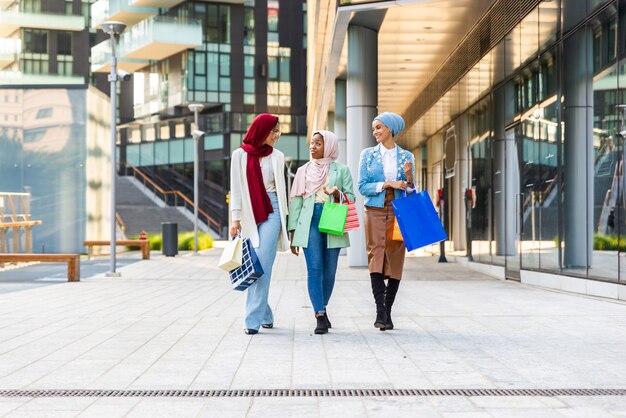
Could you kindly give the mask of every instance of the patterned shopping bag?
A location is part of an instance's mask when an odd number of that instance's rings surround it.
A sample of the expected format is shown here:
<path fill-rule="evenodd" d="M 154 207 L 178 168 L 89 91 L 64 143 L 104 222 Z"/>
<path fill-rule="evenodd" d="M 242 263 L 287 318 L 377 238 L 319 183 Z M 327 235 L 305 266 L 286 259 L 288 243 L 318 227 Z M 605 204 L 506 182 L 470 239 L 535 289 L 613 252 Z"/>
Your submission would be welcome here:
<path fill-rule="evenodd" d="M 249 238 L 244 238 L 242 245 L 242 265 L 229 273 L 230 279 L 234 290 L 242 291 L 246 289 L 263 275 L 264 272 L 260 262 Z"/>
<path fill-rule="evenodd" d="M 348 209 L 344 231 L 345 232 L 351 231 L 359 228 L 360 224 L 355 202 L 351 202 L 346 199 Z"/>
<path fill-rule="evenodd" d="M 403 238 L 401 233 L 400 228 L 398 224 L 397 218 L 394 218 L 394 224 L 393 229 L 392 240 L 399 241 L 403 241 Z"/>

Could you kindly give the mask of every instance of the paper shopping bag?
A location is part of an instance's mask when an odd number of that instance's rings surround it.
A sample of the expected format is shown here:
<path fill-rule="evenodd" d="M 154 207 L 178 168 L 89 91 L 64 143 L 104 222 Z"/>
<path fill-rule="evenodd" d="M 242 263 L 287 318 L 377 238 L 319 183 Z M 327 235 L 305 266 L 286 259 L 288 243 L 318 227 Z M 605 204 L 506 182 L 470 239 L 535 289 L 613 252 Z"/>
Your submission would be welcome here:
<path fill-rule="evenodd" d="M 403 238 L 407 249 L 409 251 L 431 244 L 446 240 L 447 236 L 437 214 L 430 198 L 426 191 L 411 194 L 392 201 L 392 206 Z"/>
<path fill-rule="evenodd" d="M 242 291 L 246 289 L 265 273 L 249 238 L 244 238 L 242 244 L 242 262 L 241 266 L 233 270 L 229 274 L 230 279 L 234 290 Z"/>
<path fill-rule="evenodd" d="M 344 230 L 346 232 L 360 228 L 360 224 L 355 202 L 353 202 L 347 201 L 348 210 Z"/>
<path fill-rule="evenodd" d="M 403 241 L 403 239 L 398 222 L 397 218 L 394 217 L 394 223 L 392 236 L 392 240 L 399 241 Z"/>
<path fill-rule="evenodd" d="M 319 223 L 318 229 L 321 232 L 337 235 L 343 235 L 348 211 L 348 206 L 341 203 L 335 203 L 329 200 L 325 202 L 323 208 Z"/>
<path fill-rule="evenodd" d="M 225 247 L 218 263 L 218 267 L 223 270 L 228 272 L 242 265 L 242 240 L 240 236 L 232 238 Z"/>

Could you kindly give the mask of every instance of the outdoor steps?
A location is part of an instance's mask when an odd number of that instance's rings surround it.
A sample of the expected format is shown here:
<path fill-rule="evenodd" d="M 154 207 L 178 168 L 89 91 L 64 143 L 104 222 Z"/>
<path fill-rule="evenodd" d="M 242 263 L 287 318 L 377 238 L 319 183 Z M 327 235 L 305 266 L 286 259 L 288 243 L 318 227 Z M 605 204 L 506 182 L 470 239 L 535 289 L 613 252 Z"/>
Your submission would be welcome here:
<path fill-rule="evenodd" d="M 149 233 L 154 232 L 161 233 L 161 222 L 174 222 L 178 224 L 178 231 L 193 231 L 193 223 L 187 218 L 175 207 L 161 207 L 147 196 L 132 182 L 131 178 L 123 177 L 117 177 L 116 184 L 116 209 L 126 226 L 125 233 L 127 237 L 137 236 L 143 230 Z"/>

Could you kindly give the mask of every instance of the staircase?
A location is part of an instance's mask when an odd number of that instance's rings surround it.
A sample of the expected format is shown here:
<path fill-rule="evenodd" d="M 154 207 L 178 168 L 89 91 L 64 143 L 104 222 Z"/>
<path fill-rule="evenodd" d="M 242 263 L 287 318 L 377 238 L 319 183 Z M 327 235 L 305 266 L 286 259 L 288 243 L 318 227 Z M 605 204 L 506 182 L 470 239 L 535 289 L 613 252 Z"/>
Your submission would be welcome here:
<path fill-rule="evenodd" d="M 178 224 L 178 231 L 181 232 L 194 230 L 193 222 L 187 217 L 176 207 L 172 207 L 166 206 L 163 202 L 150 198 L 144 187 L 132 177 L 117 176 L 116 180 L 116 209 L 125 224 L 125 233 L 127 237 L 137 236 L 141 231 L 161 233 L 161 222 L 174 222 Z M 206 226 L 199 224 L 199 230 L 206 230 Z"/>

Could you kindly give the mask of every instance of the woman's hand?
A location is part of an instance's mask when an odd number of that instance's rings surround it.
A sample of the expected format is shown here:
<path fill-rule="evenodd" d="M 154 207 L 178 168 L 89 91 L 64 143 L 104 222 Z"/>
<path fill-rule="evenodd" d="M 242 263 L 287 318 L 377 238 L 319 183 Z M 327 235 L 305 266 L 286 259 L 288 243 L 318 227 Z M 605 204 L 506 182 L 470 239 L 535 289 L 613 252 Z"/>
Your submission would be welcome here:
<path fill-rule="evenodd" d="M 299 247 L 291 246 L 290 247 L 291 253 L 297 256 L 299 255 Z M 291 231 L 290 232 L 290 241 L 293 242 L 293 239 L 295 231 L 293 230 Z"/>
<path fill-rule="evenodd" d="M 331 195 L 334 197 L 336 202 L 339 202 L 341 197 L 341 193 L 337 186 L 334 186 L 330 189 L 328 189 L 325 185 L 323 189 L 323 190 L 326 194 Z"/>
<path fill-rule="evenodd" d="M 407 182 L 402 180 L 398 180 L 394 181 L 388 181 L 383 184 L 383 189 L 385 188 L 389 188 L 389 187 L 400 190 L 406 190 L 407 188 Z"/>
<path fill-rule="evenodd" d="M 236 220 L 238 221 L 233 221 L 230 230 L 230 236 L 233 237 L 234 237 L 240 234 L 241 230 L 241 226 L 240 221 Z"/>
<path fill-rule="evenodd" d="M 408 183 L 413 183 L 413 169 L 411 161 L 406 161 L 403 166 L 403 170 L 406 177 Z"/>

